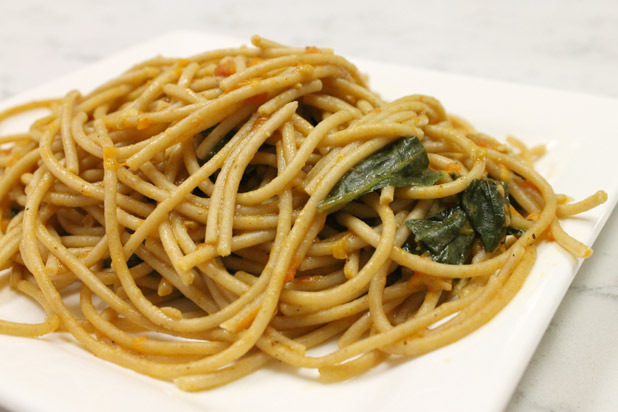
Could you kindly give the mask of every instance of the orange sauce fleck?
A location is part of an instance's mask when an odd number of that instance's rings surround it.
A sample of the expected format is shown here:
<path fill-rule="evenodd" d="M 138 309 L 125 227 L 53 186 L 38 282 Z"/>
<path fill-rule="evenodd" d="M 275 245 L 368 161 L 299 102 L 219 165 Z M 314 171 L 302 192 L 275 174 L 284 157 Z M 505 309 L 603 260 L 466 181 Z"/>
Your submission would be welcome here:
<path fill-rule="evenodd" d="M 309 75 L 313 74 L 314 70 L 315 70 L 314 66 L 313 66 L 309 64 L 301 64 L 297 66 L 296 65 L 295 71 L 296 71 L 301 74 L 309 76 Z"/>
<path fill-rule="evenodd" d="M 153 122 L 151 118 L 149 116 L 145 116 L 138 119 L 136 127 L 139 130 L 143 130 L 151 126 L 152 126 Z"/>
<path fill-rule="evenodd" d="M 469 136 L 470 140 L 471 140 L 478 146 L 488 148 L 493 148 L 497 145 L 493 142 L 487 139 L 477 136 Z"/>
<path fill-rule="evenodd" d="M 420 278 L 423 282 L 423 283 L 427 284 L 427 280 L 430 275 L 428 275 L 422 272 L 418 271 L 414 271 L 414 275 L 409 278 L 408 282 L 413 283 L 418 279 Z"/>
<path fill-rule="evenodd" d="M 336 259 L 346 259 L 347 257 L 348 245 L 349 241 L 349 237 L 346 235 L 334 243 L 331 249 L 331 251 L 333 255 Z"/>
<path fill-rule="evenodd" d="M 320 51 L 317 47 L 313 46 L 306 46 L 305 48 L 305 52 L 308 53 L 319 53 Z"/>
<path fill-rule="evenodd" d="M 381 113 L 381 108 L 375 108 L 371 110 L 368 112 L 371 113 L 377 114 Z"/>
<path fill-rule="evenodd" d="M 533 183 L 528 180 L 524 180 L 520 183 L 528 188 L 532 189 L 540 193 L 540 192 L 537 187 L 537 186 L 533 184 Z"/>
<path fill-rule="evenodd" d="M 269 119 L 268 117 L 260 116 L 255 121 L 251 130 L 253 131 L 263 125 Z"/>
<path fill-rule="evenodd" d="M 456 162 L 450 162 L 450 163 L 446 165 L 445 171 L 449 173 L 457 173 L 461 172 L 462 168 L 460 164 Z"/>
<path fill-rule="evenodd" d="M 502 166 L 501 165 L 499 176 L 500 180 L 504 181 L 508 181 L 507 182 L 511 180 L 511 175 L 509 171 L 506 167 Z"/>
<path fill-rule="evenodd" d="M 246 99 L 246 103 L 251 103 L 260 104 L 266 101 L 268 97 L 268 92 L 264 92 L 250 97 Z"/>
<path fill-rule="evenodd" d="M 551 226 L 548 226 L 542 234 L 547 241 L 555 241 L 555 239 L 551 230 Z"/>
<path fill-rule="evenodd" d="M 250 67 L 258 64 L 262 62 L 264 60 L 258 57 L 253 57 L 248 61 L 247 66 Z"/>
<path fill-rule="evenodd" d="M 251 323 L 252 323 L 260 309 L 259 305 L 255 307 L 247 314 L 247 316 L 237 323 L 235 330 L 237 331 L 247 329 Z"/>
<path fill-rule="evenodd" d="M 231 60 L 227 60 L 225 61 L 220 63 L 216 66 L 214 70 L 214 74 L 217 76 L 222 76 L 227 77 L 235 73 L 236 71 L 235 65 L 233 61 Z"/>
<path fill-rule="evenodd" d="M 413 272 L 415 276 L 426 278 L 426 277 L 430 277 L 431 275 L 427 273 L 416 270 L 413 271 Z"/>
<path fill-rule="evenodd" d="M 485 159 L 487 155 L 487 150 L 484 148 L 473 148 L 471 151 L 471 156 L 473 161 L 479 161 L 477 160 Z"/>
<path fill-rule="evenodd" d="M 257 77 L 255 78 L 247 79 L 239 82 L 233 86 L 232 90 L 234 90 L 247 86 L 252 86 L 257 87 L 258 83 L 259 84 L 262 79 L 261 77 Z"/>
<path fill-rule="evenodd" d="M 296 257 L 294 257 L 291 262 L 287 272 L 285 276 L 284 281 L 286 283 L 293 280 L 295 276 L 297 270 L 300 265 L 300 263 Z"/>
<path fill-rule="evenodd" d="M 144 342 L 145 344 L 147 338 L 144 336 L 139 336 L 137 337 L 133 337 L 131 340 L 132 343 L 137 351 L 140 352 L 144 350 Z"/>
<path fill-rule="evenodd" d="M 540 215 L 538 212 L 529 213 L 527 217 L 526 215 L 526 220 L 537 221 Z"/>
<path fill-rule="evenodd" d="M 116 161 L 116 156 L 117 150 L 115 147 L 111 147 L 107 146 L 109 147 L 104 147 L 103 151 L 104 163 L 104 168 L 107 169 L 115 169 L 119 166 L 118 165 Z"/>

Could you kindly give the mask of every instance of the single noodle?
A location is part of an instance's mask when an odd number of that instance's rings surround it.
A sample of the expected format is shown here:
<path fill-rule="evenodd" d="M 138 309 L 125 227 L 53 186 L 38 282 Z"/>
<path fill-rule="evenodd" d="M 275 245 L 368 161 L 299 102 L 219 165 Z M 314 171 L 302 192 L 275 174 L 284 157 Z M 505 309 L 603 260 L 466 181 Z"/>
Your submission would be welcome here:
<path fill-rule="evenodd" d="M 602 191 L 580 202 L 568 203 L 531 166 L 544 151 L 542 146 L 530 148 L 512 137 L 507 145 L 479 132 L 461 118 L 448 114 L 437 99 L 414 94 L 388 103 L 367 87 L 367 79 L 351 63 L 326 48 L 291 48 L 254 35 L 253 46 L 210 51 L 183 59 L 157 57 L 139 64 L 84 96 L 73 90 L 62 99 L 33 102 L 2 112 L 0 120 L 31 109 L 48 108 L 50 113 L 34 122 L 27 132 L 0 137 L 4 145 L 0 157 L 0 268 L 9 269 L 0 282 L 35 300 L 48 315 L 39 325 L 0 320 L 0 334 L 35 337 L 54 332 L 68 332 L 86 349 L 101 358 L 192 391 L 216 387 L 250 374 L 275 359 L 298 368 L 316 368 L 323 382 L 339 381 L 362 373 L 391 356 L 416 357 L 457 340 L 488 322 L 520 289 L 535 260 L 536 244 L 552 239 L 576 257 L 588 257 L 592 250 L 563 232 L 559 219 L 591 209 L 608 198 Z M 310 356 L 306 350 L 336 339 L 337 348 L 325 356 Z M 67 306 L 66 300 L 79 296 L 79 306 Z"/>

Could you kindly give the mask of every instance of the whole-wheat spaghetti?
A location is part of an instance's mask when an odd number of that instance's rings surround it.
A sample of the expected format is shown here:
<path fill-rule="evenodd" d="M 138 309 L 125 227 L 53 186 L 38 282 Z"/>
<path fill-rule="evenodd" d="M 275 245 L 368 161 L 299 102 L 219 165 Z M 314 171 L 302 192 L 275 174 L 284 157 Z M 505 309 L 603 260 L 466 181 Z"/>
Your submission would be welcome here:
<path fill-rule="evenodd" d="M 581 202 L 567 204 L 531 166 L 544 148 L 529 148 L 513 137 L 508 146 L 476 131 L 466 121 L 449 114 L 435 98 L 413 94 L 388 103 L 367 87 L 367 80 L 354 65 L 326 48 L 292 48 L 255 36 L 252 47 L 211 51 L 183 59 L 157 57 L 136 66 L 84 96 L 73 90 L 61 99 L 36 102 L 5 111 L 0 119 L 34 108 L 49 107 L 50 114 L 34 122 L 27 133 L 0 137 L 0 143 L 11 143 L 0 155 L 1 268 L 11 268 L 1 281 L 37 301 L 48 316 L 38 325 L 0 321 L 0 333 L 32 337 L 65 330 L 94 355 L 159 379 L 172 380 L 185 391 L 219 386 L 253 372 L 274 358 L 297 367 L 318 369 L 323 381 L 338 381 L 363 372 L 390 356 L 417 356 L 452 342 L 485 324 L 516 294 L 535 261 L 535 244 L 544 239 L 553 239 L 575 256 L 588 257 L 592 250 L 564 233 L 558 219 L 585 211 L 607 200 L 602 191 Z M 323 357 L 306 356 L 304 351 L 338 336 L 338 349 Z M 64 299 L 79 293 L 80 313 L 69 311 Z"/>

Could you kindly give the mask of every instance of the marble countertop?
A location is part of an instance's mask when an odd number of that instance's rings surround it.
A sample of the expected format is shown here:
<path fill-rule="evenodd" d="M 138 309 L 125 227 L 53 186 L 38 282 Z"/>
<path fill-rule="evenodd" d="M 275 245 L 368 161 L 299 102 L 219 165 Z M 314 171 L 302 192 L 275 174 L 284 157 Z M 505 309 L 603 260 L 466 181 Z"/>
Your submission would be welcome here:
<path fill-rule="evenodd" d="M 384 2 L 346 1 L 279 2 L 270 0 L 205 2 L 183 0 L 167 1 L 116 1 L 94 2 L 63 0 L 23 0 L 3 4 L 0 18 L 0 100 L 55 78 L 121 49 L 166 32 L 185 29 L 199 30 L 245 38 L 255 33 L 291 44 L 312 44 L 333 47 L 338 53 L 452 72 L 607 96 L 618 97 L 618 3 L 611 1 L 537 1 L 499 2 L 487 0 L 427 2 L 399 1 Z M 596 242 L 594 257 L 584 263 L 549 327 L 508 406 L 506 411 L 609 411 L 618 409 L 618 271 L 614 263 L 618 257 L 618 214 L 614 213 Z"/>

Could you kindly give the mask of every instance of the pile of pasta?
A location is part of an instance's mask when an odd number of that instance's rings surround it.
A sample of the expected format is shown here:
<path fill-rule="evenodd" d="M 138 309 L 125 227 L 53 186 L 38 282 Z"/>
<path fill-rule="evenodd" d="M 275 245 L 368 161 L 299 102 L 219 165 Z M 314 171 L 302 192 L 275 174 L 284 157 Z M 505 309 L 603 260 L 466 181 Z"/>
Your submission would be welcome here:
<path fill-rule="evenodd" d="M 457 340 L 489 321 L 517 293 L 534 263 L 537 243 L 552 239 L 578 258 L 590 256 L 592 250 L 563 232 L 558 219 L 588 210 L 607 199 L 602 191 L 580 202 L 568 203 L 567 196 L 557 195 L 531 165 L 544 148 L 529 148 L 512 137 L 507 145 L 476 131 L 462 119 L 448 114 L 437 99 L 413 94 L 388 103 L 367 87 L 367 78 L 352 64 L 328 49 L 288 47 L 254 35 L 253 45 L 205 52 L 188 58 L 156 57 L 135 66 L 86 95 L 71 90 L 64 98 L 26 104 L 2 112 L 1 119 L 36 108 L 49 108 L 49 114 L 34 122 L 26 133 L 1 136 L 0 177 L 1 226 L 0 267 L 8 270 L 0 282 L 36 300 L 48 316 L 39 325 L 0 320 L 0 333 L 31 337 L 65 331 L 94 355 L 155 378 L 173 381 L 184 391 L 215 387 L 243 377 L 275 359 L 297 368 L 317 369 L 322 382 L 339 381 L 365 372 L 390 356 L 416 357 Z M 492 250 L 468 224 L 451 234 L 465 243 L 457 263 L 443 261 L 424 241 L 415 241 L 412 221 L 438 225 L 475 182 L 485 182 L 509 204 L 500 213 L 506 217 L 501 238 Z M 423 173 L 410 172 L 412 157 L 398 160 L 399 170 L 387 179 L 381 172 L 368 184 L 366 170 L 382 170 L 379 159 L 402 155 L 397 142 L 413 147 Z M 334 349 L 327 355 L 311 356 L 305 351 L 328 342 Z M 416 184 L 401 183 L 406 170 Z M 333 205 L 330 199 L 339 192 L 344 200 Z M 346 198 L 349 184 L 356 185 L 355 194 Z M 78 295 L 80 305 L 66 305 Z"/>

